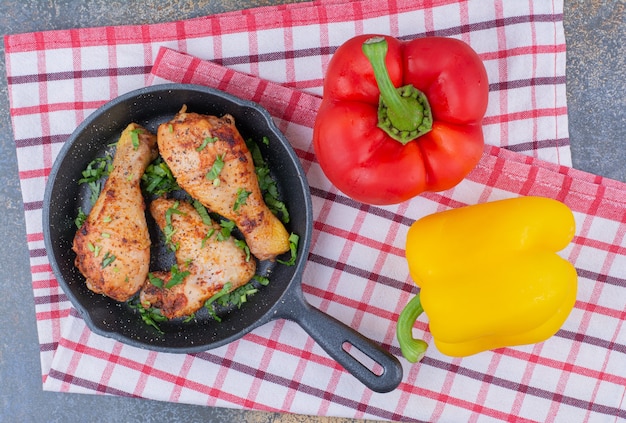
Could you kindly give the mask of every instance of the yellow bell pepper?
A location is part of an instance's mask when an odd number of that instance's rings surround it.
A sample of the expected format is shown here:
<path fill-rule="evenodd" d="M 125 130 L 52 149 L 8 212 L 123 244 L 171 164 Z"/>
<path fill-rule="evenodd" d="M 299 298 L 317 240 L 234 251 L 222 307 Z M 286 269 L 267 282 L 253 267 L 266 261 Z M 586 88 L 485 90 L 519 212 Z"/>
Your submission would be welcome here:
<path fill-rule="evenodd" d="M 464 207 L 430 215 L 416 221 L 407 232 L 406 255 L 411 276 L 420 289 L 420 293 L 408 303 L 398 319 L 397 336 L 404 356 L 411 362 L 421 360 L 428 344 L 412 337 L 412 327 L 422 311 L 428 316 L 431 333 L 437 348 L 446 355 L 461 357 L 496 348 L 542 342 L 555 334 L 562 325 L 574 306 L 577 287 L 577 274 L 572 264 L 556 253 L 568 245 L 573 238 L 575 230 L 574 216 L 569 208 L 559 201 L 540 197 L 522 197 Z"/>

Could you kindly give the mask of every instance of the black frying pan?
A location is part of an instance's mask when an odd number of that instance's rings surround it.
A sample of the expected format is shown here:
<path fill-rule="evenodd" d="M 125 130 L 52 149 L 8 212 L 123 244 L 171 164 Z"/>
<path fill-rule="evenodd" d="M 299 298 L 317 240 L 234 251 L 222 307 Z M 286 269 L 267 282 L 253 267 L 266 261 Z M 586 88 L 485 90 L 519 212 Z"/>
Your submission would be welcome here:
<path fill-rule="evenodd" d="M 61 150 L 51 171 L 44 196 L 43 225 L 45 244 L 52 268 L 62 288 L 88 325 L 94 332 L 137 347 L 173 353 L 190 353 L 208 350 L 230 343 L 256 328 L 274 319 L 282 318 L 295 321 L 307 331 L 325 351 L 365 385 L 376 392 L 387 392 L 396 388 L 402 379 L 402 369 L 398 360 L 379 346 L 342 323 L 308 304 L 302 293 L 301 278 L 307 259 L 313 224 L 311 198 L 306 178 L 297 156 L 286 139 L 276 127 L 267 111 L 258 105 L 206 87 L 180 84 L 167 84 L 137 90 L 112 100 L 89 116 L 73 133 Z M 237 126 L 244 139 L 260 140 L 263 135 L 270 139 L 269 145 L 257 142 L 278 184 L 282 199 L 286 204 L 292 218 L 286 228 L 300 236 L 297 263 L 293 266 L 262 262 L 258 267 L 271 278 L 269 285 L 263 287 L 239 309 L 224 309 L 219 312 L 221 323 L 201 311 L 191 323 L 175 320 L 159 324 L 163 335 L 143 322 L 136 309 L 92 292 L 86 288 L 84 278 L 74 266 L 74 254 L 71 247 L 76 228 L 74 221 L 80 207 L 89 210 L 87 189 L 77 183 L 90 160 L 105 154 L 129 122 L 136 122 L 154 132 L 160 123 L 170 120 L 184 103 L 188 111 L 220 116 L 226 113 L 233 115 Z M 374 372 L 370 362 L 366 366 L 351 347 L 355 347 L 380 366 L 383 370 Z M 151 268 L 169 268 L 161 254 L 153 254 Z"/>

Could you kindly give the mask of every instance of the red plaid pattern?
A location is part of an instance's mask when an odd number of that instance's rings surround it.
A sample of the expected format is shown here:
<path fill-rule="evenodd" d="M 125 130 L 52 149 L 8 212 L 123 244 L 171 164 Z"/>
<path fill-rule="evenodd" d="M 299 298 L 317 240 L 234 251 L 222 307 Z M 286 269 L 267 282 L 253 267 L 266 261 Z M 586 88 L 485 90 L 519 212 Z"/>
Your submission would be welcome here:
<path fill-rule="evenodd" d="M 625 184 L 570 169 L 565 96 L 565 48 L 561 25 L 562 3 L 499 0 L 490 5 L 476 1 L 388 1 L 330 1 L 258 9 L 166 24 L 85 29 L 5 36 L 7 71 L 13 123 L 24 202 L 45 390 L 134 396 L 167 401 L 324 415 L 415 421 L 618 421 L 626 418 L 624 393 L 626 384 L 626 308 L 626 215 Z M 541 195 L 562 200 L 574 210 L 577 226 L 575 241 L 561 254 L 577 266 L 579 287 L 575 309 L 556 336 L 541 344 L 487 352 L 463 359 L 444 357 L 432 346 L 423 362 L 413 365 L 404 361 L 404 378 L 399 388 L 388 394 L 371 393 L 328 356 L 302 329 L 290 321 L 275 321 L 222 348 L 191 355 L 173 355 L 137 349 L 93 334 L 72 308 L 52 275 L 43 243 L 40 213 L 46 176 L 64 140 L 87 115 L 109 99 L 133 89 L 167 80 L 209 85 L 261 103 L 270 112 L 301 158 L 313 196 L 315 225 L 310 257 L 304 273 L 303 291 L 311 303 L 400 355 L 394 334 L 397 315 L 416 289 L 409 277 L 403 256 L 405 232 L 414 219 L 444 209 L 520 195 Z M 485 61 L 491 83 L 485 134 L 489 144 L 478 167 L 460 185 L 446 192 L 427 194 L 396 206 L 374 207 L 354 202 L 337 191 L 322 174 L 311 147 L 311 129 L 317 108 L 324 69 L 334 49 L 345 39 L 362 32 L 383 32 L 402 37 L 437 34 L 461 38 L 471 44 Z M 415 334 L 430 340 L 426 319 L 419 319 Z"/>

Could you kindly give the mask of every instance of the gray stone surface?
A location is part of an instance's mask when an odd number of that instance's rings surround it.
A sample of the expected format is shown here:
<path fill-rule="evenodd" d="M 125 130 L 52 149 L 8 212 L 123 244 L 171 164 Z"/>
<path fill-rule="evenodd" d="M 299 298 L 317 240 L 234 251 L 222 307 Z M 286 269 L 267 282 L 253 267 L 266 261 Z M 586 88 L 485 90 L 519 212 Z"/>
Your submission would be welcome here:
<path fill-rule="evenodd" d="M 572 152 L 573 167 L 621 181 L 626 181 L 626 16 L 625 12 L 626 4 L 623 0 L 591 1 L 565 0 L 564 23 L 567 46 L 567 94 L 569 127 Z"/>
<path fill-rule="evenodd" d="M 15 153 L 9 117 L 6 80 L 0 79 L 0 206 L 3 210 L 0 228 L 0 391 L 0 422 L 166 422 L 170 421 L 193 422 L 355 422 L 350 419 L 334 419 L 233 410 L 165 403 L 137 399 L 42 392 L 41 375 L 22 205 Z M 572 154 L 575 168 L 626 182 L 626 110 L 625 21 L 623 0 L 565 0 L 565 29 L 568 46 L 567 67 L 567 90 Z M 99 0 L 74 1 L 70 0 L 3 0 L 0 4 L 0 24 L 3 34 L 84 26 L 167 21 L 262 5 L 282 3 L 287 1 L 251 0 L 232 1 L 150 0 L 142 2 Z M 0 66 L 4 75 L 4 59 L 2 54 Z"/>

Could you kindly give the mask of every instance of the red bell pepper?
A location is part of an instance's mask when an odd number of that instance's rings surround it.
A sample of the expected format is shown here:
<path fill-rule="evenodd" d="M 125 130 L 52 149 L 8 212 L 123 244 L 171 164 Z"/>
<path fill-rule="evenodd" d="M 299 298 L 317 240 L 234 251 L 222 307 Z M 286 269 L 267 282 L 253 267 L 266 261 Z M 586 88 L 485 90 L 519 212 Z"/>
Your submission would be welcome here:
<path fill-rule="evenodd" d="M 339 47 L 330 61 L 325 78 L 323 100 L 315 121 L 313 139 L 315 151 L 322 170 L 336 187 L 351 198 L 365 203 L 382 205 L 399 203 L 427 191 L 442 191 L 455 186 L 476 166 L 483 152 L 482 120 L 487 107 L 488 95 L 488 79 L 483 63 L 471 47 L 459 40 L 441 37 L 427 37 L 404 42 L 389 36 L 360 35 L 349 40 Z"/>

